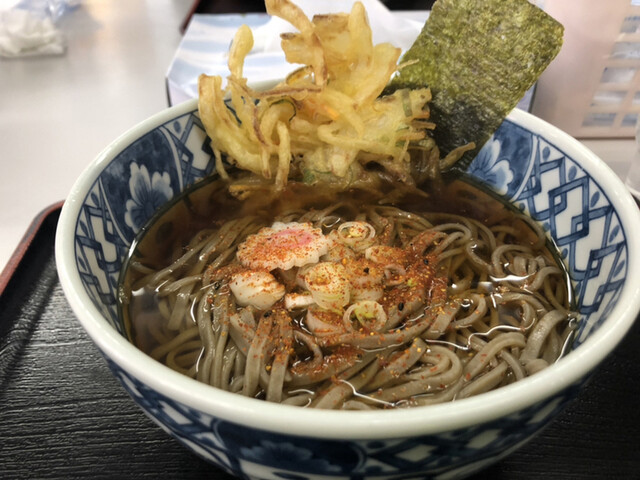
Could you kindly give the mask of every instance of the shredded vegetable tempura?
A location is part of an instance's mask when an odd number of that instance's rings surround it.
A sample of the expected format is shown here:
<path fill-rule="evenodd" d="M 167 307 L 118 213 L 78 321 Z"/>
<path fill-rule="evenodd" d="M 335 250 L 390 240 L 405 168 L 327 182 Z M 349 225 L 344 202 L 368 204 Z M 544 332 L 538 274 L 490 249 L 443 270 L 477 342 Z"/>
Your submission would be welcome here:
<path fill-rule="evenodd" d="M 453 161 L 473 145 L 462 147 L 441 161 L 435 144 L 426 132 L 436 126 L 429 121 L 428 103 L 432 96 L 428 88 L 402 89 L 386 96 L 380 96 L 392 75 L 398 70 L 399 49 L 387 43 L 374 45 L 364 6 L 357 1 L 349 14 L 317 15 L 311 20 L 294 4 L 287 0 L 266 0 L 267 12 L 290 22 L 300 33 L 282 34 L 282 47 L 288 62 L 303 65 L 271 90 L 257 91 L 249 87 L 243 75 L 243 64 L 254 43 L 250 27 L 242 26 L 236 34 L 230 50 L 229 63 L 230 75 L 223 90 L 221 77 L 201 75 L 199 79 L 199 112 L 215 154 L 217 171 L 225 179 L 227 175 L 222 160 L 223 153 L 233 165 L 267 179 L 273 179 L 277 188 L 283 187 L 291 176 L 308 183 L 328 182 L 343 188 L 364 181 L 368 175 L 365 165 L 375 163 L 400 181 L 412 184 L 410 148 L 420 152 L 421 158 L 437 165 Z M 230 108 L 224 102 L 228 95 Z"/>

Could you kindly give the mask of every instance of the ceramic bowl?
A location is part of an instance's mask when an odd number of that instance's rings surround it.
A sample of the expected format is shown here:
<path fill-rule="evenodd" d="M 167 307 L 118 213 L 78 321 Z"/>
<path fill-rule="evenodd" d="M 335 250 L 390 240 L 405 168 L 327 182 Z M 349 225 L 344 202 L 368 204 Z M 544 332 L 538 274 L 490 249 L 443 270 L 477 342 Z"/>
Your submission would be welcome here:
<path fill-rule="evenodd" d="M 218 390 L 176 373 L 137 350 L 125 337 L 117 308 L 119 272 L 133 238 L 154 211 L 190 185 L 212 172 L 214 163 L 194 100 L 159 113 L 135 127 L 109 145 L 78 179 L 62 210 L 56 242 L 56 256 L 61 284 L 75 314 L 102 353 L 115 377 L 143 410 L 180 443 L 221 468 L 243 478 L 379 478 L 465 477 L 517 449 L 554 418 L 575 395 L 594 368 L 613 350 L 631 326 L 640 309 L 640 211 L 620 180 L 605 164 L 574 139 L 541 120 L 516 109 L 472 162 L 469 172 L 474 178 L 541 222 L 559 248 L 572 276 L 582 318 L 573 350 L 554 365 L 533 376 L 496 391 L 442 405 L 373 412 L 319 411 L 267 403 Z"/>

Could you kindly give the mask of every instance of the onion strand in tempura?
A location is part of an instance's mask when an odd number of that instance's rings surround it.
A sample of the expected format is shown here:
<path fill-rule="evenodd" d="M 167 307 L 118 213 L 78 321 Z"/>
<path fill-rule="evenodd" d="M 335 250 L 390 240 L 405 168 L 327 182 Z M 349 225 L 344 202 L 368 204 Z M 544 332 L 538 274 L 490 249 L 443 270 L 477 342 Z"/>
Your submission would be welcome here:
<path fill-rule="evenodd" d="M 437 147 L 426 131 L 436 127 L 429 119 L 430 90 L 426 88 L 400 89 L 389 95 L 380 95 L 397 69 L 401 50 L 388 43 L 374 45 L 365 10 L 360 2 L 355 3 L 350 13 L 317 15 L 311 20 L 295 5 L 287 0 L 266 0 L 267 12 L 291 22 L 300 32 L 282 34 L 282 47 L 288 62 L 303 65 L 271 90 L 259 91 L 250 88 L 243 74 L 244 59 L 253 47 L 253 36 L 249 27 L 243 25 L 236 34 L 229 53 L 230 76 L 224 89 L 222 77 L 201 75 L 199 79 L 199 112 L 216 158 L 216 169 L 223 178 L 227 176 L 222 159 L 224 154 L 231 164 L 273 182 L 280 190 L 291 177 L 312 184 L 320 182 L 331 183 L 334 188 L 344 188 L 369 181 L 374 177 L 365 167 L 375 163 L 396 179 L 412 185 L 410 148 L 418 148 L 428 158 L 440 163 Z M 454 159 L 474 145 L 470 144 L 451 154 Z"/>

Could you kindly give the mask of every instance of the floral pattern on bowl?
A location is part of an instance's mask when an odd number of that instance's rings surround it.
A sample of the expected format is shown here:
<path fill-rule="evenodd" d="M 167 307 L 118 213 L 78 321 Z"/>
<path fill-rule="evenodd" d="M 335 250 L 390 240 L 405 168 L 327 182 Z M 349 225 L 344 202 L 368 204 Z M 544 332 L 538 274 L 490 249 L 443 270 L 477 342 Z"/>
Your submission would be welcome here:
<path fill-rule="evenodd" d="M 155 172 L 151 176 L 145 165 L 139 165 L 135 162 L 131 162 L 130 167 L 129 192 L 132 197 L 125 202 L 125 224 L 134 231 L 139 231 L 154 212 L 169 201 L 175 195 L 171 187 L 170 177 L 167 172 Z"/>
<path fill-rule="evenodd" d="M 310 479 L 319 478 L 375 478 L 380 479 L 405 478 L 457 478 L 480 469 L 487 461 L 501 458 L 528 440 L 563 409 L 576 392 L 577 386 L 544 402 L 495 421 L 449 432 L 445 435 L 427 435 L 406 439 L 339 441 L 280 434 L 243 426 L 204 414 L 154 391 L 132 377 L 110 360 L 109 367 L 135 401 L 139 403 L 151 417 L 181 443 L 204 459 L 241 478 Z"/>

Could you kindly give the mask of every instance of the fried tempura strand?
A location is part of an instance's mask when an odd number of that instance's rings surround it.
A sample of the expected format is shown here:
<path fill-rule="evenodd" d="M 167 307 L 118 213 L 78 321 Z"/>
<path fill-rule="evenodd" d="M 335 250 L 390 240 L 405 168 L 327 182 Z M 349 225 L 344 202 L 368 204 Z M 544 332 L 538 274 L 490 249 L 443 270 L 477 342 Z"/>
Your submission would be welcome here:
<path fill-rule="evenodd" d="M 399 49 L 387 43 L 374 45 L 364 6 L 357 1 L 349 14 L 317 15 L 310 21 L 298 7 L 288 0 L 266 0 L 267 12 L 290 22 L 299 32 L 283 34 L 282 45 L 287 61 L 304 65 L 271 90 L 256 92 L 247 86 L 247 79 L 242 76 L 244 61 L 254 42 L 250 28 L 244 26 L 237 32 L 230 50 L 229 67 L 231 73 L 223 90 L 221 77 L 202 75 L 199 80 L 199 112 L 217 158 L 224 152 L 231 164 L 267 179 L 273 179 L 277 188 L 284 187 L 292 171 L 308 183 L 327 181 L 345 188 L 367 177 L 362 165 L 376 163 L 402 181 L 411 183 L 409 144 L 425 138 L 427 129 L 432 129 L 427 102 L 432 98 L 428 89 L 400 90 L 391 95 L 380 97 L 381 92 L 398 67 Z M 223 169 L 221 161 L 215 165 L 219 172 Z"/>

